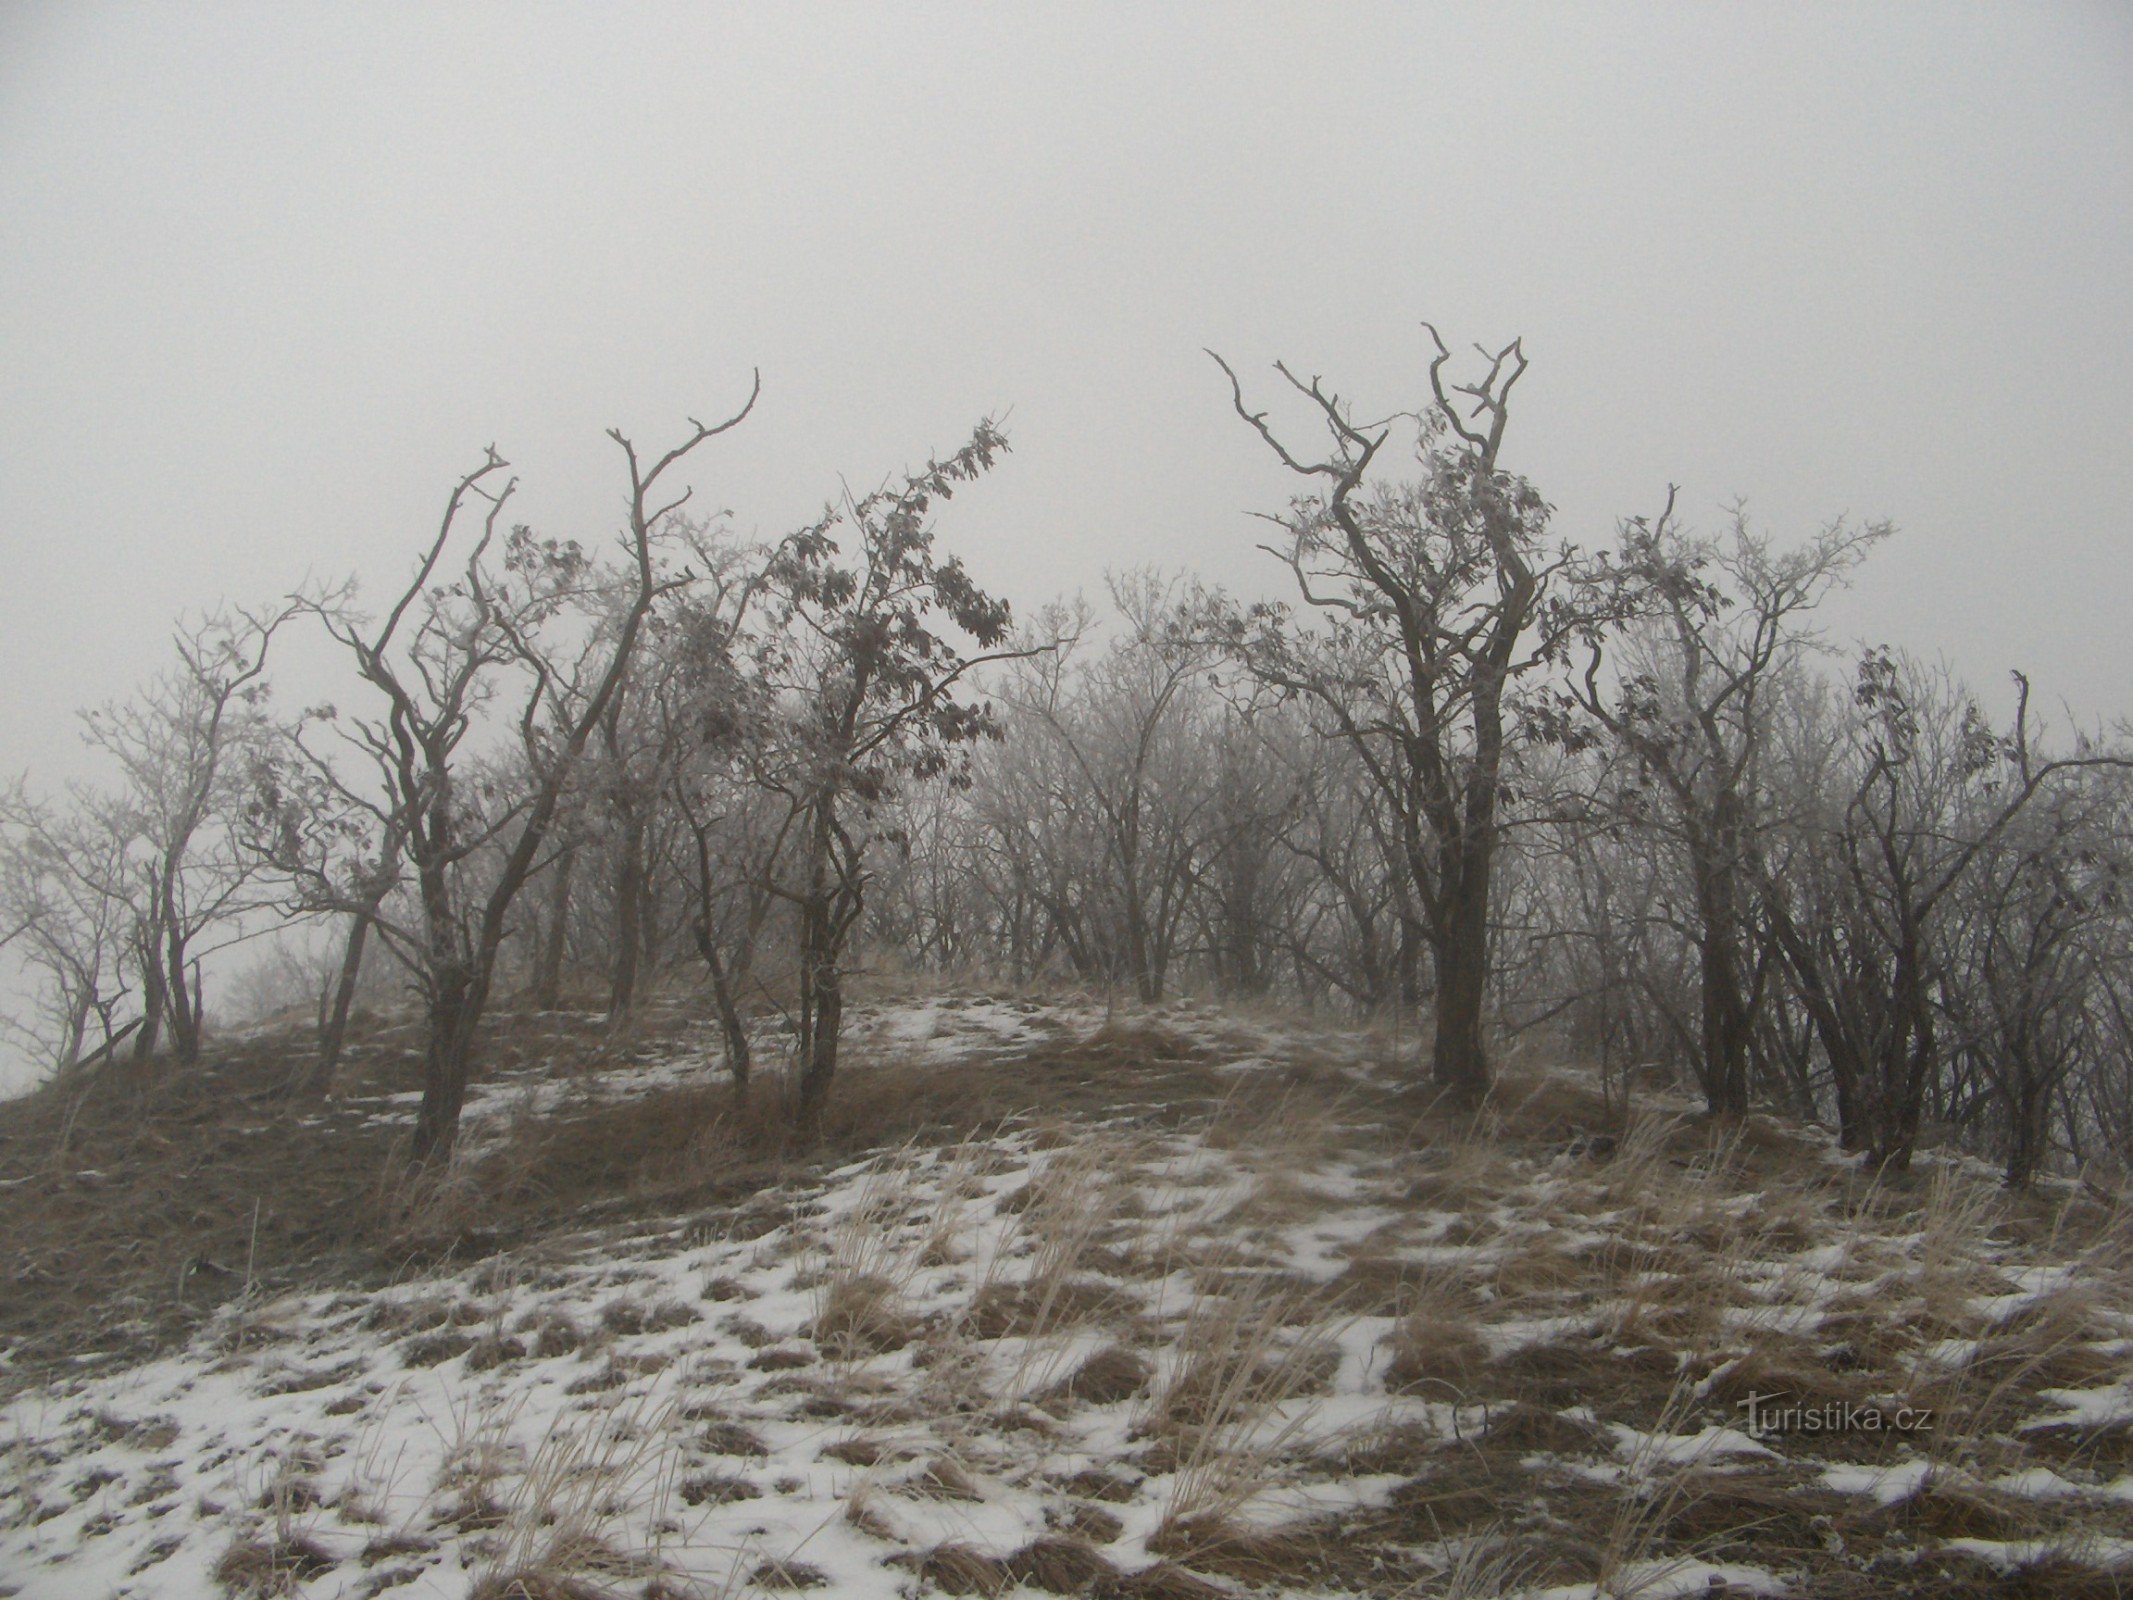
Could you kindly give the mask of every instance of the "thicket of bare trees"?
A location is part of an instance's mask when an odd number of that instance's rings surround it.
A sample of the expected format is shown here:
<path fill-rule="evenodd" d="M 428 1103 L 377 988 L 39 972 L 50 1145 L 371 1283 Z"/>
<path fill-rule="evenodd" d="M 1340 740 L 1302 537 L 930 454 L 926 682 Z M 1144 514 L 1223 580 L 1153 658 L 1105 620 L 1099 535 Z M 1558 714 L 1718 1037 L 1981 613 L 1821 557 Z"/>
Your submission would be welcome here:
<path fill-rule="evenodd" d="M 116 773 L 110 788 L 72 787 L 62 802 L 37 799 L 20 779 L 0 800 L 0 913 L 39 980 L 43 1028 L 32 1030 L 60 1062 L 72 1061 L 90 1045 L 107 1051 L 129 1032 L 135 1057 L 146 1059 L 165 1041 L 181 1062 L 197 1058 L 202 1038 L 201 960 L 267 898 L 258 859 L 238 846 L 236 822 L 249 803 L 248 779 L 274 735 L 263 676 L 269 645 L 292 608 L 267 613 L 219 611 L 179 628 L 172 643 L 177 662 L 130 699 L 83 713 L 83 736 Z"/>
<path fill-rule="evenodd" d="M 1536 1029 L 1619 1084 L 1657 1067 L 1695 1083 L 1715 1116 L 1766 1106 L 1828 1121 L 1846 1148 L 1899 1169 L 1926 1138 L 1956 1139 L 2024 1183 L 2056 1164 L 2133 1161 L 2133 917 L 2125 887 L 2133 795 L 2123 743 L 2045 725 L 2023 680 L 2002 723 L 1944 671 L 1884 646 L 1841 648 L 1818 631 L 1819 608 L 1890 530 L 1840 523 L 1788 542 L 1735 515 L 1715 537 L 1685 528 L 1674 503 L 1582 551 L 1552 538 L 1547 501 L 1504 458 L 1521 346 L 1483 352 L 1470 380 L 1432 329 L 1418 394 L 1367 422 L 1328 384 L 1277 369 L 1295 418 L 1273 421 L 1225 364 L 1233 410 L 1300 483 L 1263 550 L 1294 598 L 1247 607 L 1184 574 L 1116 573 L 1103 608 L 1076 597 L 1037 609 L 1022 625 L 936 545 L 935 516 L 1007 450 L 996 426 L 767 546 L 740 541 L 671 486 L 754 402 L 653 459 L 617 435 L 629 482 L 614 558 L 507 524 L 511 487 L 494 453 L 457 483 L 410 579 L 376 618 L 340 589 L 186 628 L 172 673 L 87 725 L 116 776 L 109 788 L 0 796 L 0 940 L 38 995 L 18 1027 L 56 1067 L 119 1042 L 189 1060 L 203 1034 L 202 955 L 282 918 L 336 928 L 314 1052 L 291 1066 L 294 1092 L 328 1092 L 359 984 L 404 989 L 429 1023 L 418 1155 L 448 1156 L 491 999 L 598 1005 L 619 1020 L 656 985 L 700 990 L 738 1087 L 762 1057 L 791 1070 L 793 1113 L 805 1127 L 833 1092 L 847 976 L 870 959 L 1011 982 L 1058 981 L 1149 1004 L 1185 990 L 1423 1020 L 1432 1082 L 1470 1105 L 1491 1092 L 1491 1042 Z M 309 623 L 338 641 L 362 701 L 277 715 L 263 685 L 277 630 Z"/>

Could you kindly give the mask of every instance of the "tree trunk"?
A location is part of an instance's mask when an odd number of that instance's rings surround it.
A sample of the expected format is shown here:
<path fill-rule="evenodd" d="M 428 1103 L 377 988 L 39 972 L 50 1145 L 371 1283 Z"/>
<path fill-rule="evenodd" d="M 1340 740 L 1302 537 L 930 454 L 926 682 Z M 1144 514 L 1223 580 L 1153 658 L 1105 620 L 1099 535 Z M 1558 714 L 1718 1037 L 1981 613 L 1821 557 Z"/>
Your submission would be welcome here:
<path fill-rule="evenodd" d="M 446 865 L 434 857 L 421 863 L 418 879 L 425 920 L 425 966 L 427 1029 L 423 1092 L 413 1136 L 412 1157 L 419 1163 L 448 1161 L 454 1148 L 470 1074 L 473 1035 L 486 996 L 485 987 L 460 953 L 460 934 Z M 449 817 L 439 808 L 436 825 L 437 837 L 449 838 Z"/>
<path fill-rule="evenodd" d="M 1429 943 L 1426 926 L 1403 911 L 1399 916 L 1399 937 L 1395 959 L 1396 971 L 1396 992 L 1398 1004 L 1410 1013 L 1418 1011 L 1424 999 L 1422 980 L 1422 956 Z"/>
<path fill-rule="evenodd" d="M 736 984 L 745 971 L 730 973 L 727 964 L 719 954 L 715 938 L 706 920 L 698 920 L 694 930 L 698 949 L 711 975 L 714 1001 L 723 1037 L 729 1071 L 733 1077 L 737 1099 L 746 1099 L 752 1073 L 752 1048 L 745 1020 L 740 1012 Z"/>
<path fill-rule="evenodd" d="M 192 962 L 192 981 L 189 985 L 181 978 L 171 991 L 184 1001 L 184 1024 L 182 1028 L 173 1027 L 171 1031 L 178 1046 L 178 1059 L 190 1065 L 200 1059 L 200 1041 L 205 1036 L 207 1027 L 207 1009 L 200 1001 L 200 959 L 196 956 Z"/>
<path fill-rule="evenodd" d="M 353 912 L 330 1008 L 321 1025 L 317 1058 L 303 1086 L 305 1093 L 322 1098 L 331 1092 L 359 980 L 371 919 L 363 912 Z"/>
<path fill-rule="evenodd" d="M 144 953 L 141 965 L 143 990 L 142 997 L 143 1013 L 141 1026 L 136 1036 L 132 1054 L 135 1063 L 144 1063 L 152 1058 L 158 1046 L 166 1009 L 166 979 L 160 953 L 151 942 Z"/>
<path fill-rule="evenodd" d="M 1701 950 L 1701 1076 L 1708 1111 L 1717 1116 L 1740 1117 L 1748 1110 L 1748 1053 L 1752 1021 L 1742 990 L 1738 951 L 1729 932 L 1707 927 Z"/>
<path fill-rule="evenodd" d="M 1734 1118 L 1747 1113 L 1749 1087 L 1748 1056 L 1752 1031 L 1752 1013 L 1746 997 L 1740 934 L 1743 919 L 1738 804 L 1731 796 L 1719 797 L 1708 835 L 1691 830 L 1689 860 L 1698 924 L 1700 1039 L 1698 1074 L 1710 1113 Z"/>
<path fill-rule="evenodd" d="M 796 1121 L 803 1139 L 816 1138 L 837 1065 L 841 1028 L 841 952 L 837 935 L 836 887 L 831 880 L 833 819 L 826 800 L 819 802 L 810 843 L 807 892 L 799 907 L 799 974 L 798 1061 L 799 1073 Z"/>
<path fill-rule="evenodd" d="M 1890 986 L 1892 1014 L 1881 1055 L 1879 1080 L 1875 1085 L 1876 1139 L 1871 1158 L 1877 1168 L 1899 1173 L 1909 1170 L 1921 1125 L 1926 1094 L 1936 1076 L 1937 1048 L 1924 974 L 1927 960 L 1917 933 L 1904 925 L 1899 932 L 1899 943 Z"/>
<path fill-rule="evenodd" d="M 2019 1055 L 2010 1065 L 2014 1088 L 2010 1108 L 2010 1140 L 2004 1175 L 2006 1186 L 2025 1190 L 2031 1185 L 2041 1165 L 2050 1100 L 2028 1060 Z"/>
<path fill-rule="evenodd" d="M 1436 974 L 1435 1023 L 1432 1053 L 1432 1078 L 1458 1105 L 1478 1108 L 1488 1091 L 1491 1076 L 1483 1033 L 1487 972 L 1486 949 L 1487 893 L 1466 882 L 1447 900 L 1442 936 L 1435 941 L 1433 952 Z"/>
<path fill-rule="evenodd" d="M 174 1055 L 180 1063 L 190 1065 L 198 1060 L 201 1042 L 200 996 L 197 964 L 193 965 L 190 987 L 187 981 L 187 964 L 184 940 L 174 931 L 169 938 L 169 975 L 166 996 Z"/>
<path fill-rule="evenodd" d="M 559 1004 L 562 968 L 564 960 L 571 889 L 577 849 L 573 846 L 563 851 L 557 865 L 546 919 L 537 953 L 532 989 L 535 1008 L 545 1011 L 555 1010 Z"/>
<path fill-rule="evenodd" d="M 611 1025 L 622 1017 L 632 1002 L 637 987 L 643 944 L 645 882 L 643 822 L 633 813 L 623 820 L 615 888 L 615 915 L 614 946 L 608 1018 Z"/>
<path fill-rule="evenodd" d="M 835 1074 L 841 1028 L 841 972 L 831 945 L 831 914 L 827 883 L 818 880 L 815 890 L 800 907 L 798 1054 L 799 1079 L 796 1119 L 803 1136 L 812 1140 L 819 1130 L 820 1118 Z"/>
<path fill-rule="evenodd" d="M 412 1154 L 416 1163 L 448 1162 L 455 1147 L 471 1069 L 473 1037 L 481 1006 L 474 993 L 473 976 L 460 966 L 433 976 L 437 986 L 428 1008 L 428 1045 L 425 1057 L 424 1086 L 413 1137 Z"/>
<path fill-rule="evenodd" d="M 721 973 L 714 973 L 714 996 L 719 1016 L 730 1073 L 733 1079 L 736 1098 L 746 1101 L 752 1077 L 752 1047 L 746 1022 L 739 1009 L 736 999 Z"/>
<path fill-rule="evenodd" d="M 57 1059 L 62 1068 L 72 1066 L 80 1061 L 85 1044 L 89 1020 L 93 1012 L 93 994 L 85 987 L 81 996 L 72 1008 Z"/>
<path fill-rule="evenodd" d="M 812 978 L 803 972 L 801 1061 L 798 1088 L 797 1122 L 805 1138 L 816 1138 L 837 1066 L 841 1031 L 841 976 L 834 958 L 812 966 Z"/>

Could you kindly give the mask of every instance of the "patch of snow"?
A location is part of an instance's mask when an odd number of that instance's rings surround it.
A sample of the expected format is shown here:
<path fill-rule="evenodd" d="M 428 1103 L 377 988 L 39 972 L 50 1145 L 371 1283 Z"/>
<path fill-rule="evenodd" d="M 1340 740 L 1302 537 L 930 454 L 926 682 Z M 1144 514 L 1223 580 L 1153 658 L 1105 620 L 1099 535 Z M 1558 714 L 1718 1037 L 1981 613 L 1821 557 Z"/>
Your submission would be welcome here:
<path fill-rule="evenodd" d="M 2133 1419 L 2133 1378 L 2109 1385 L 2083 1389 L 2048 1389 L 2041 1391 L 2041 1397 L 2061 1407 L 2059 1412 L 2031 1419 L 2023 1425 L 2023 1432 L 2044 1427 L 2072 1426 L 2096 1428 Z"/>
<path fill-rule="evenodd" d="M 1521 1600 L 1682 1600 L 1721 1588 L 1779 1597 L 1790 1592 L 1788 1584 L 1762 1568 L 1732 1563 L 1713 1563 L 1690 1557 L 1652 1560 L 1630 1564 L 1602 1584 L 1576 1584 L 1524 1592 Z"/>
<path fill-rule="evenodd" d="M 2056 1558 L 2105 1569 L 2119 1568 L 2133 1561 L 2133 1540 L 2117 1537 L 2091 1536 L 2079 1539 L 2002 1541 L 1973 1537 L 1947 1539 L 1942 1548 L 1975 1556 L 2004 1574 L 2012 1574 Z"/>
<path fill-rule="evenodd" d="M 1909 1499 L 1919 1493 L 1935 1468 L 1930 1461 L 1916 1459 L 1884 1467 L 1845 1463 L 1832 1464 L 1823 1471 L 1819 1480 L 1825 1487 L 1840 1494 L 1867 1496 L 1884 1505 L 1893 1505 Z"/>
<path fill-rule="evenodd" d="M 2051 1500 L 2088 1497 L 2098 1492 L 2069 1481 L 2049 1468 L 2038 1466 L 1992 1479 L 1991 1487 L 2003 1493 L 2030 1499 Z"/>
<path fill-rule="evenodd" d="M 1779 1459 L 1777 1452 L 1738 1429 L 1720 1425 L 1707 1426 L 1694 1434 L 1655 1434 L 1617 1423 L 1609 1423 L 1607 1429 L 1615 1438 L 1617 1452 L 1637 1465 L 1690 1465 L 1743 1456 Z"/>

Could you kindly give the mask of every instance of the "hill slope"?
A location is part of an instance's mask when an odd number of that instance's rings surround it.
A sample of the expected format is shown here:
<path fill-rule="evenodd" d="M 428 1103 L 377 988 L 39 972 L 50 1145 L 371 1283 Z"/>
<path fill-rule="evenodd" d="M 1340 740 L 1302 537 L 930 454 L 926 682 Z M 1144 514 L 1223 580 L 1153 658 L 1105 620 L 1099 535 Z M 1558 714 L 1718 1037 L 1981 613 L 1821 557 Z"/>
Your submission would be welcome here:
<path fill-rule="evenodd" d="M 440 1186 L 379 1183 L 406 1095 L 389 1034 L 333 1110 L 288 1108 L 242 1077 L 274 1044 L 256 1040 L 222 1063 L 224 1118 L 168 1085 L 143 1087 L 130 1130 L 74 1107 L 88 1143 L 129 1138 L 144 1160 L 46 1161 L 55 1102 L 9 1123 L 10 1205 L 65 1198 L 84 1237 L 115 1241 L 183 1171 L 240 1170 L 199 1205 L 222 1230 L 247 1181 L 282 1233 L 242 1276 L 233 1238 L 158 1300 L 141 1265 L 120 1314 L 96 1320 L 96 1285 L 73 1282 L 15 1342 L 16 1393 L 0 1426 L 0 1593 L 19 1595 L 650 1596 L 811 1589 L 826 1595 L 1035 1592 L 1200 1597 L 1226 1591 L 1404 1594 L 2115 1594 L 2133 1551 L 2133 1312 L 2125 1221 L 2074 1194 L 2016 1201 L 1952 1160 L 1896 1184 L 1870 1184 L 1811 1129 L 1707 1126 L 1661 1095 L 1626 1118 L 1573 1073 L 1513 1074 L 1479 1120 L 1429 1109 L 1384 1038 L 1178 1007 L 1109 1021 L 1093 1008 L 938 996 L 865 1011 L 825 1150 L 779 1148 L 766 1084 L 747 1110 L 705 1084 L 699 1025 L 679 1016 L 617 1045 L 585 1019 L 523 1022 L 472 1121 L 465 1169 Z M 270 1165 L 310 1137 L 324 1165 L 271 1184 Z M 123 1356 L 71 1363 L 89 1329 L 124 1333 Z M 302 1198 L 341 1188 L 339 1224 Z"/>

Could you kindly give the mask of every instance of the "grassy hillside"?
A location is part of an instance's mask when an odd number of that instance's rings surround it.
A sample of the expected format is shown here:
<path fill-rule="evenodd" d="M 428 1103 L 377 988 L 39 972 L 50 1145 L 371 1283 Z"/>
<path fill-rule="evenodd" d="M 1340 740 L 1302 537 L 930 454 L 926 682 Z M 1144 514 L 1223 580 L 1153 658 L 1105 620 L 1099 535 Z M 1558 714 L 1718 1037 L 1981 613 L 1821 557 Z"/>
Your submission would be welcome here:
<path fill-rule="evenodd" d="M 824 1594 L 1381 1595 L 2117 1595 L 2133 1567 L 2133 1229 L 2119 1209 L 2075 1188 L 2013 1198 L 1964 1162 L 1929 1158 L 1905 1180 L 1872 1182 L 1811 1128 L 1702 1122 L 1661 1090 L 1624 1109 L 1570 1068 L 1513 1067 L 1479 1118 L 1441 1113 L 1410 1084 L 1411 1041 L 1188 1006 L 1112 1017 L 1092 1005 L 957 996 L 882 999 L 864 1008 L 824 1142 L 791 1149 L 771 1081 L 742 1106 L 716 1081 L 704 1019 L 658 1010 L 618 1038 L 584 1015 L 505 1018 L 459 1166 L 440 1179 L 408 1175 L 393 1153 L 411 1112 L 413 1037 L 388 1026 L 362 1039 L 344 1097 L 326 1108 L 280 1097 L 292 1045 L 268 1031 L 185 1078 L 117 1070 L 0 1108 L 0 1332 L 11 1394 L 0 1436 L 0 1594 L 680 1597 L 811 1588 Z"/>

